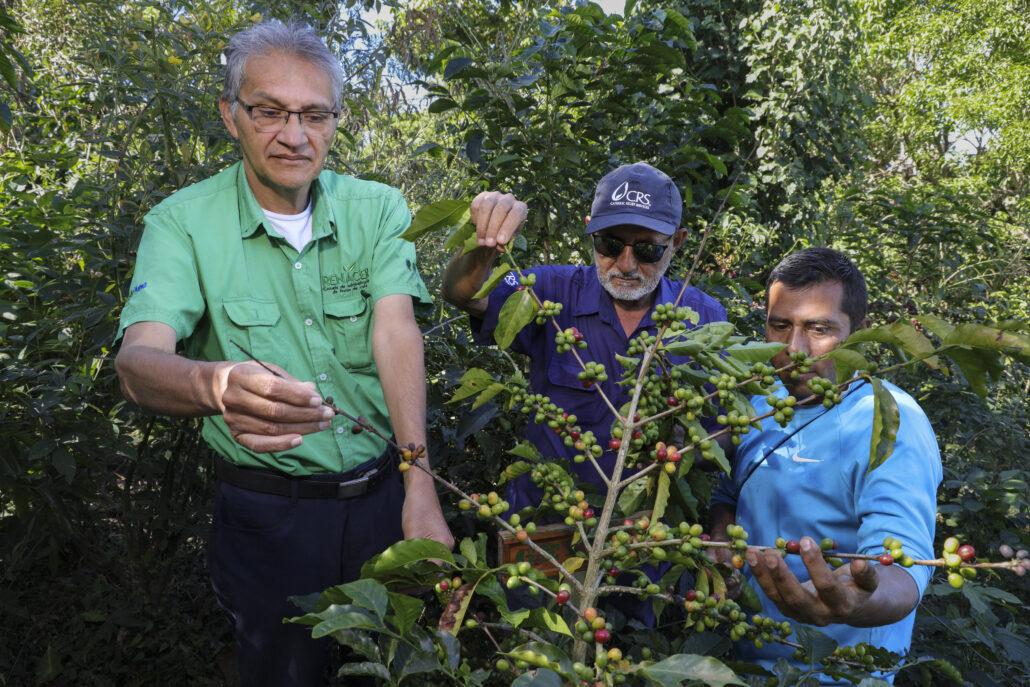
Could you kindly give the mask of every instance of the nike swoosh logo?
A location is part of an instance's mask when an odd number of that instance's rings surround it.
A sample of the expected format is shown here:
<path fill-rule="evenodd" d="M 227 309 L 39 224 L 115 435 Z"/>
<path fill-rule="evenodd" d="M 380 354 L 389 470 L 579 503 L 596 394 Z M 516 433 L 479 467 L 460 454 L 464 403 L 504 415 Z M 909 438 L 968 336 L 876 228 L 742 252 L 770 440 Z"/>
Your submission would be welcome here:
<path fill-rule="evenodd" d="M 799 463 L 812 463 L 823 462 L 822 459 L 817 459 L 805 458 L 800 456 L 798 451 L 795 451 L 792 457 L 792 461 Z"/>

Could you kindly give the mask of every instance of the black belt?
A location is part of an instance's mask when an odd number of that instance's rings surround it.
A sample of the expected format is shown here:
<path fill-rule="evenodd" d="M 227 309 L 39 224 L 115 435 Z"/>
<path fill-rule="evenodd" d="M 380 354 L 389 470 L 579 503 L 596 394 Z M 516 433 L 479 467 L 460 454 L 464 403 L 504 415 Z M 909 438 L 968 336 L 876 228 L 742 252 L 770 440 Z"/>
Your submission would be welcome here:
<path fill-rule="evenodd" d="M 331 499 L 347 499 L 365 494 L 389 474 L 392 463 L 392 454 L 388 451 L 374 463 L 359 472 L 352 479 L 328 479 L 323 476 L 315 475 L 307 477 L 291 477 L 281 473 L 262 469 L 240 467 L 216 457 L 215 474 L 217 479 L 233 486 L 261 493 L 290 496 L 295 493 L 300 498 Z"/>

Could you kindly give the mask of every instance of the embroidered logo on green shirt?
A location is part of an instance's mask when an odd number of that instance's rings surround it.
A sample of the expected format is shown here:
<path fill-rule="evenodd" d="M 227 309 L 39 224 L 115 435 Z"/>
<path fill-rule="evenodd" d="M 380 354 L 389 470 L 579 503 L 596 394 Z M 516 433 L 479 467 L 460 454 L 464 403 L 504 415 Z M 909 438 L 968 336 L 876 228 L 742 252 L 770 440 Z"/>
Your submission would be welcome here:
<path fill-rule="evenodd" d="M 334 295 L 340 295 L 355 291 L 359 291 L 369 284 L 369 270 L 365 268 L 358 268 L 356 265 L 335 274 L 326 274 L 322 276 L 322 291 Z"/>

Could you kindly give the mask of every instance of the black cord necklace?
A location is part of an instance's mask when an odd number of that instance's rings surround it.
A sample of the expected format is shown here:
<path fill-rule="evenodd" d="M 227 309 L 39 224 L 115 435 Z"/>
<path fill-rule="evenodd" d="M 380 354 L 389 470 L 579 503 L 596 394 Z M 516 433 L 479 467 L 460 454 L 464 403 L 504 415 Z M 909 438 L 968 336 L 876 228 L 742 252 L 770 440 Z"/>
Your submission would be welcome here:
<path fill-rule="evenodd" d="M 830 408 L 824 408 L 824 410 L 785 436 L 774 446 L 766 452 L 760 460 L 752 466 L 738 488 L 737 493 L 738 498 L 744 486 L 756 470 L 780 447 L 789 440 L 818 419 L 826 415 L 834 406 L 830 406 Z M 863 378 L 855 388 L 857 388 L 867 382 Z"/>

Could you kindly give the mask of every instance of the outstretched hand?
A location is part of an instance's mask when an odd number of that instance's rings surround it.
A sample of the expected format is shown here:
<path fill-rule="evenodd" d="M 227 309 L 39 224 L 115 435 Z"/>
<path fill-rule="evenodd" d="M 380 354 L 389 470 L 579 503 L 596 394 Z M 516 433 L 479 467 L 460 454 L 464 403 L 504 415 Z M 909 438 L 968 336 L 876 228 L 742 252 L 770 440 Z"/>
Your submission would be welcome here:
<path fill-rule="evenodd" d="M 867 625 L 868 605 L 880 582 L 877 567 L 864 560 L 854 560 L 836 570 L 831 569 L 823 558 L 819 545 L 809 536 L 801 539 L 801 557 L 810 575 L 810 581 L 800 583 L 777 550 L 747 549 L 746 559 L 755 579 L 768 597 L 784 615 L 805 624 L 820 626 L 836 623 Z"/>
<path fill-rule="evenodd" d="M 470 208 L 470 220 L 476 227 L 478 246 L 502 248 L 515 239 L 525 222 L 528 215 L 528 209 L 525 203 L 517 200 L 513 195 L 491 191 L 478 194 L 472 202 Z"/>

